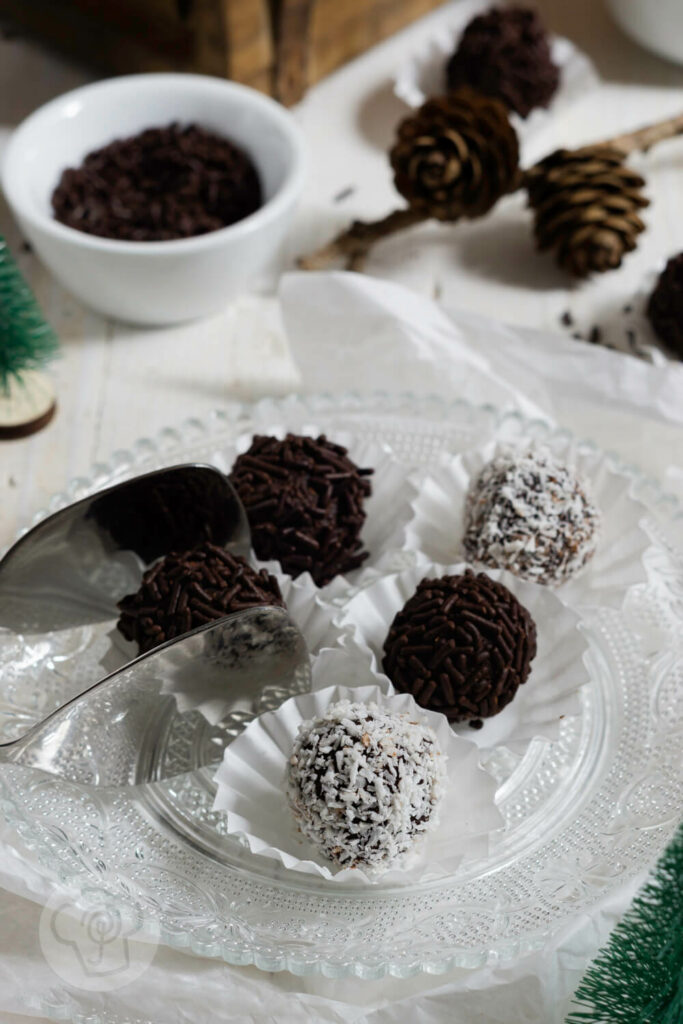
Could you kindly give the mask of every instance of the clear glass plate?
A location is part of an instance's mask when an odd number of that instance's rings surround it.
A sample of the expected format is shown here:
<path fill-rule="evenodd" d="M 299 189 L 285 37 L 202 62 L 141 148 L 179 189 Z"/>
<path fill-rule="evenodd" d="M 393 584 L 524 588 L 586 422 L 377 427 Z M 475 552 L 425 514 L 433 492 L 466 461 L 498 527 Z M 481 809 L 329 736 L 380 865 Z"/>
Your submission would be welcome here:
<path fill-rule="evenodd" d="M 347 889 L 294 873 L 252 854 L 225 833 L 221 816 L 212 812 L 213 788 L 210 771 L 192 772 L 194 743 L 203 742 L 201 730 L 171 719 L 165 750 L 187 773 L 167 783 L 126 790 L 104 790 L 15 767 L 3 767 L 0 774 L 0 808 L 46 871 L 79 889 L 124 904 L 155 923 L 167 944 L 240 964 L 341 977 L 406 976 L 506 960 L 543 945 L 551 933 L 651 862 L 673 833 L 681 810 L 683 714 L 683 646 L 676 638 L 683 614 L 683 516 L 676 502 L 635 471 L 605 453 L 612 467 L 632 477 L 634 494 L 645 504 L 652 547 L 647 551 L 648 584 L 632 588 L 623 610 L 599 609 L 583 622 L 589 640 L 591 682 L 583 689 L 581 714 L 564 722 L 557 742 L 534 741 L 521 758 L 501 747 L 487 764 L 499 783 L 498 800 L 507 824 L 485 860 L 466 864 L 448 880 L 420 885 Z M 490 438 L 564 444 L 568 435 L 540 422 L 459 401 L 384 395 L 294 398 L 231 406 L 204 423 L 194 420 L 120 453 L 51 501 L 50 512 L 101 487 L 149 469 L 191 460 L 221 462 L 221 452 L 242 432 L 263 433 L 283 421 L 295 432 L 312 429 L 390 443 L 399 459 L 412 466 L 433 464 L 443 450 L 461 451 Z M 110 623 L 28 640 L 0 633 L 0 738 L 10 739 L 20 724 L 38 719 L 99 675 Z M 270 705 L 271 694 L 255 700 L 254 714 Z M 88 779 L 87 743 L 81 772 Z"/>

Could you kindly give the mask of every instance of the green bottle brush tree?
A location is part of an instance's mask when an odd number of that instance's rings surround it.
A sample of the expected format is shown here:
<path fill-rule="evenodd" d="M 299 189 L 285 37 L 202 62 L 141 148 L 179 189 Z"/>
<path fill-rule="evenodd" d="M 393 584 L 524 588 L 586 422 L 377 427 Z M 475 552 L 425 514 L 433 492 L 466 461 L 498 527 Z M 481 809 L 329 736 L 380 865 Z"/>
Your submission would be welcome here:
<path fill-rule="evenodd" d="M 569 1014 L 566 1024 L 683 1024 L 683 824 L 665 852 L 645 886 L 638 893 L 631 907 L 612 934 L 608 943 L 588 969 L 574 996 L 574 1001 L 579 1007 Z"/>
<path fill-rule="evenodd" d="M 56 406 L 52 384 L 40 371 L 58 351 L 58 339 L 45 319 L 31 290 L 13 259 L 5 240 L 0 235 L 0 439 L 10 439 L 25 436 L 47 424 L 54 414 Z"/>

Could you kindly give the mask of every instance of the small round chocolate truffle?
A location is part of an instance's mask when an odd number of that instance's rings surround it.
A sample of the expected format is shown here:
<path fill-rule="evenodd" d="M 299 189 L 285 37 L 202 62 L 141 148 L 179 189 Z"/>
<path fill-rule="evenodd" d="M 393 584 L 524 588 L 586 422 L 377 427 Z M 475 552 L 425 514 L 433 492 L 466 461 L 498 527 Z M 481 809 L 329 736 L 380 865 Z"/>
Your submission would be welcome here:
<path fill-rule="evenodd" d="M 657 336 L 668 349 L 680 359 L 683 359 L 683 252 L 668 260 L 649 299 L 647 307 L 647 315 Z"/>
<path fill-rule="evenodd" d="M 237 457 L 229 477 L 245 508 L 250 526 L 254 551 L 260 560 L 277 559 L 285 572 L 294 577 L 308 570 L 317 585 L 323 586 L 337 575 L 358 568 L 369 555 L 362 550 L 360 534 L 366 515 L 362 505 L 371 492 L 369 476 L 374 470 L 358 468 L 347 456 L 347 448 L 331 442 L 323 435 L 316 438 L 288 434 L 283 441 L 271 436 L 255 435 L 249 450 Z"/>
<path fill-rule="evenodd" d="M 527 7 L 495 7 L 472 19 L 466 27 L 455 52 L 448 62 L 446 72 L 449 90 L 468 85 L 487 95 L 500 99 L 512 110 L 525 118 L 535 107 L 547 107 L 558 86 L 560 71 L 553 61 L 546 31 L 537 13 Z"/>
<path fill-rule="evenodd" d="M 135 594 L 125 596 L 118 604 L 121 614 L 116 626 L 126 639 L 138 643 L 139 653 L 144 653 L 171 639 L 186 633 L 199 626 L 245 609 L 263 605 L 284 606 L 277 580 L 264 570 L 258 571 L 252 568 L 244 558 L 232 555 L 222 548 L 208 542 L 182 553 L 171 553 L 151 567 L 143 576 L 141 586 Z"/>
<path fill-rule="evenodd" d="M 331 705 L 321 717 L 301 723 L 286 773 L 287 798 L 300 830 L 326 858 L 345 868 L 365 867 L 384 870 L 402 859 L 424 833 L 437 825 L 437 809 L 445 788 L 447 756 L 440 751 L 433 729 L 411 720 L 407 714 L 389 714 L 373 703 L 352 703 L 347 700 Z"/>
<path fill-rule="evenodd" d="M 475 574 L 469 569 L 464 574 L 422 580 L 415 593 L 395 616 L 384 645 L 383 669 L 399 691 L 411 693 L 420 706 L 443 713 L 451 722 L 468 721 L 473 728 L 482 727 L 481 719 L 495 715 L 512 700 L 518 688 L 528 678 L 532 661 L 536 653 L 536 628 L 530 614 L 509 590 L 483 573 Z"/>
<path fill-rule="evenodd" d="M 466 499 L 464 547 L 469 560 L 505 569 L 522 578 L 541 584 L 558 585 L 572 578 L 594 554 L 598 542 L 600 514 L 585 485 L 568 467 L 557 461 L 547 452 L 543 450 L 519 455 L 504 453 L 490 461 L 471 485 Z"/>

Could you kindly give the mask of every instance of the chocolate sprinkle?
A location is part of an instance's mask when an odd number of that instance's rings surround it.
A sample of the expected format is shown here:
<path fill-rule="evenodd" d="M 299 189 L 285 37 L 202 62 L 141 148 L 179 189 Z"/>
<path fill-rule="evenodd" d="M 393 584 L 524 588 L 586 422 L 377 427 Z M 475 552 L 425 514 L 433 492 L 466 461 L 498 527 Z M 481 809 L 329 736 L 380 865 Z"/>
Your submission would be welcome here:
<path fill-rule="evenodd" d="M 157 563 L 143 575 L 141 586 L 135 594 L 125 596 L 117 605 L 122 613 L 116 626 L 126 639 L 137 643 L 141 654 L 169 640 L 182 635 L 199 626 L 251 607 L 266 605 L 284 606 L 277 580 L 264 570 L 258 571 L 252 568 L 245 559 L 211 543 L 204 543 L 185 553 L 172 553 Z"/>
<path fill-rule="evenodd" d="M 485 574 L 466 570 L 464 575 L 422 580 L 413 596 L 394 619 L 384 645 L 383 669 L 399 691 L 411 693 L 420 706 L 443 713 L 451 722 L 469 721 L 473 728 L 481 728 L 481 719 L 495 715 L 512 700 L 518 688 L 529 676 L 531 663 L 536 654 L 536 627 L 529 613 L 508 589 Z"/>
<path fill-rule="evenodd" d="M 314 438 L 288 434 L 284 440 L 262 435 L 255 436 L 248 451 L 237 458 L 229 477 L 244 505 L 250 525 L 254 551 L 261 560 L 279 559 L 284 571 L 295 577 L 308 570 L 317 585 L 322 586 L 339 574 L 358 568 L 369 555 L 362 548 L 360 533 L 366 517 L 362 505 L 371 492 L 369 476 L 374 470 L 358 468 L 347 456 L 347 448 L 331 442 L 323 435 Z"/>
<path fill-rule="evenodd" d="M 87 155 L 80 167 L 65 169 L 51 197 L 55 219 L 72 228 L 101 237 L 141 242 L 174 240 L 208 233 L 235 223 L 257 210 L 262 204 L 261 183 L 251 158 L 230 140 L 207 131 L 197 125 L 182 126 L 174 122 L 166 127 L 150 128 L 132 137 L 117 140 Z"/>

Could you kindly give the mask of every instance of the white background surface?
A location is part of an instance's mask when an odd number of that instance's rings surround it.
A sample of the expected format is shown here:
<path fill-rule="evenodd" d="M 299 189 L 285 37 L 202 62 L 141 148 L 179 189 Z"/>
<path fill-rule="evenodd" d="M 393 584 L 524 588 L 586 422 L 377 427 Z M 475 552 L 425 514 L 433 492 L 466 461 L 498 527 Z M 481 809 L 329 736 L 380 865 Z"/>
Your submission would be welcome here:
<path fill-rule="evenodd" d="M 51 427 L 34 438 L 0 447 L 0 547 L 66 482 L 140 437 L 192 415 L 202 415 L 229 398 L 245 398 L 319 384 L 322 369 L 301 352 L 297 368 L 274 316 L 272 300 L 248 298 L 210 321 L 174 329 L 140 330 L 107 322 L 77 306 L 20 247 L 5 207 L 0 209 L 0 231 L 6 234 L 63 342 L 63 357 L 54 369 L 61 409 Z M 367 269 L 455 307 L 530 327 L 559 332 L 559 316 L 569 308 L 583 330 L 595 324 L 612 331 L 623 331 L 622 310 L 660 261 L 683 248 L 683 140 L 675 140 L 632 162 L 647 174 L 652 205 L 644 214 L 650 228 L 620 271 L 572 288 L 548 258 L 535 254 L 521 197 L 508 198 L 488 221 L 452 229 L 428 225 L 379 246 Z M 311 182 L 291 251 L 297 252 L 323 241 L 353 216 L 378 217 L 396 205 L 384 151 L 405 108 L 392 94 L 391 79 L 396 66 L 448 13 L 447 8 L 417 24 L 315 87 L 297 113 L 312 148 Z M 365 1021 L 367 1008 L 377 1009 L 372 1021 L 459 1021 L 508 1024 L 505 1012 L 485 1008 L 478 995 L 459 997 L 457 1019 L 447 979 L 364 984 L 305 981 L 288 976 L 269 977 L 168 953 L 165 965 L 178 980 L 178 993 L 169 993 L 181 1020 L 197 1024 L 205 1019 L 182 994 L 182 980 L 201 976 L 208 988 L 230 986 L 245 1014 L 224 1019 Z M 574 39 L 593 58 L 604 80 L 599 92 L 571 110 L 537 139 L 538 157 L 559 143 L 579 145 L 668 115 L 683 109 L 683 70 L 641 52 L 614 28 L 597 0 L 547 0 L 540 5 L 551 28 Z M 681 487 L 680 426 L 635 416 L 632 408 L 587 403 L 573 390 L 551 410 L 563 423 L 621 452 L 661 476 L 672 467 L 666 481 L 674 488 Z M 0 40 L 0 137 L 38 104 L 88 79 L 87 73 L 23 40 Z M 32 984 L 32 967 L 17 954 L 20 936 L 32 935 L 37 911 L 24 897 L 7 894 L 0 903 L 0 1022 L 14 1024 L 23 1018 L 10 1016 Z M 589 937 L 575 948 L 569 943 L 556 963 L 564 972 L 561 988 L 575 985 L 585 962 L 585 950 L 603 939 L 610 917 L 584 923 Z M 532 1021 L 551 1021 L 548 990 L 541 998 L 530 980 L 513 982 L 508 996 Z M 412 998 L 433 988 L 435 992 L 394 1015 L 380 1010 L 390 999 Z M 371 345 L 353 351 L 360 377 L 363 357 L 372 358 Z M 250 1005 L 249 992 L 258 988 L 264 1000 Z M 355 191 L 337 204 L 333 197 L 350 187 Z M 616 361 L 605 369 L 620 376 Z M 542 341 L 552 348 L 550 333 Z"/>

